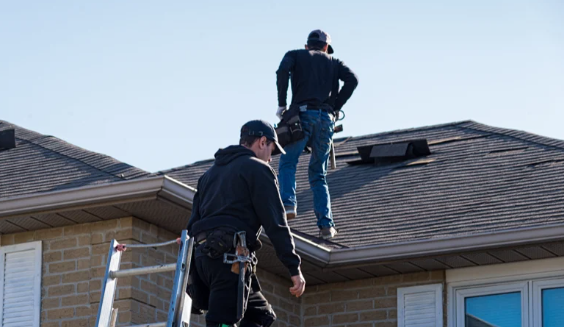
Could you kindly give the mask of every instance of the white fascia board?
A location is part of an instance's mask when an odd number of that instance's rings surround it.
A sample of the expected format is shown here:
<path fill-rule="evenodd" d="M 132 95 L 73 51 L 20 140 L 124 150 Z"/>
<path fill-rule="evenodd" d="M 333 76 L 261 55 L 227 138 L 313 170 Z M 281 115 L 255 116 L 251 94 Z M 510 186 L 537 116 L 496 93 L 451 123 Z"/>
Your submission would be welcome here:
<path fill-rule="evenodd" d="M 159 193 L 159 197 L 162 197 L 179 204 L 183 206 L 187 206 L 191 208 L 196 189 L 189 186 L 168 176 L 164 175 L 164 178 L 162 188 Z"/>
<path fill-rule="evenodd" d="M 374 263 L 427 256 L 442 255 L 464 251 L 487 249 L 509 246 L 518 246 L 532 243 L 564 240 L 564 224 L 530 228 L 525 228 L 506 231 L 494 232 L 441 239 L 434 239 L 419 241 L 352 248 L 331 249 L 319 245 L 293 234 L 299 254 L 304 254 L 323 263 L 325 267 L 342 266 L 351 264 L 368 263 Z"/>
<path fill-rule="evenodd" d="M 131 198 L 152 197 L 156 199 L 160 192 L 163 192 L 163 196 L 169 197 L 176 197 L 186 203 L 191 204 L 195 190 L 166 176 L 154 176 L 156 177 L 143 178 L 125 181 L 96 185 L 92 185 L 76 188 L 0 199 L 0 217 L 16 215 L 42 211 L 54 210 L 61 208 L 95 204 L 112 201 L 126 200 Z"/>

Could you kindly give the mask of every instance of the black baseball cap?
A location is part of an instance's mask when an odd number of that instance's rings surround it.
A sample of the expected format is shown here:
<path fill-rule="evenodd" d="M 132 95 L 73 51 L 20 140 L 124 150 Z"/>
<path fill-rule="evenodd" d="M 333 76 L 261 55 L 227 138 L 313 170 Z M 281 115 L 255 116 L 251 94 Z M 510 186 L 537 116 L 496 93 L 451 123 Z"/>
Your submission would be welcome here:
<path fill-rule="evenodd" d="M 308 41 L 320 41 L 325 43 L 328 44 L 328 54 L 332 54 L 335 52 L 330 44 L 331 42 L 331 38 L 329 34 L 319 29 L 311 32 L 308 36 Z"/>
<path fill-rule="evenodd" d="M 272 141 L 276 144 L 276 148 L 273 152 L 274 155 L 279 153 L 286 154 L 283 148 L 278 142 L 278 138 L 275 130 L 273 126 L 267 122 L 262 120 L 251 120 L 243 125 L 241 129 L 241 136 L 245 136 L 245 135 L 261 137 L 264 136 L 268 139 Z"/>

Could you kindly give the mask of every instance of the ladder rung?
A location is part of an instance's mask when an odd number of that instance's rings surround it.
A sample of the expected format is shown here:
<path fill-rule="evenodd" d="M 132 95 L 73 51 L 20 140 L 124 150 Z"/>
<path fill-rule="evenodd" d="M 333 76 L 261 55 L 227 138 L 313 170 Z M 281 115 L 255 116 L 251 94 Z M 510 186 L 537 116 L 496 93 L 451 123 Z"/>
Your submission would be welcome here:
<path fill-rule="evenodd" d="M 155 266 L 152 266 L 120 270 L 110 272 L 110 277 L 115 278 L 140 275 L 147 274 L 175 271 L 176 269 L 176 263 L 169 264 Z M 138 325 L 141 326 L 148 326 L 153 327 L 152 325 Z M 154 326 L 160 326 L 159 324 Z"/>
<path fill-rule="evenodd" d="M 158 323 L 146 324 L 138 325 L 134 325 L 128 327 L 166 327 L 166 322 L 162 322 Z"/>
<path fill-rule="evenodd" d="M 139 244 L 125 244 L 126 248 L 141 248 L 154 247 L 158 247 L 165 246 L 173 244 L 177 244 L 177 241 L 175 240 L 169 240 L 171 241 L 167 241 L 159 243 Z"/>

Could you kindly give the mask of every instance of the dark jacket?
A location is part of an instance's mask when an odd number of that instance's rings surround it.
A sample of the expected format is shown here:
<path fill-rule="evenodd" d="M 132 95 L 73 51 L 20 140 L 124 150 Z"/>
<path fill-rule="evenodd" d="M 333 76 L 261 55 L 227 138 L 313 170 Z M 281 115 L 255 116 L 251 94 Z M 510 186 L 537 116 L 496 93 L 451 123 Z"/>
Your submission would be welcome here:
<path fill-rule="evenodd" d="M 287 52 L 280 64 L 277 74 L 278 102 L 280 106 L 287 106 L 287 101 L 288 81 L 291 76 L 292 90 L 292 105 L 310 105 L 314 107 L 320 107 L 323 105 L 328 105 L 336 111 L 341 109 L 351 96 L 358 83 L 357 76 L 341 61 L 321 51 L 320 50 L 294 50 Z M 339 80 L 345 83 L 339 92 Z"/>
<path fill-rule="evenodd" d="M 220 228 L 234 229 L 247 232 L 247 240 L 251 243 L 256 242 L 263 226 L 273 245 L 280 260 L 289 269 L 291 276 L 299 275 L 300 257 L 295 251 L 295 246 L 285 216 L 285 211 L 280 197 L 276 175 L 270 166 L 256 157 L 252 151 L 242 146 L 232 146 L 219 150 L 215 155 L 215 163 L 199 180 L 197 190 L 193 203 L 192 215 L 188 224 L 188 229 L 191 236 L 197 235 L 202 232 Z"/>

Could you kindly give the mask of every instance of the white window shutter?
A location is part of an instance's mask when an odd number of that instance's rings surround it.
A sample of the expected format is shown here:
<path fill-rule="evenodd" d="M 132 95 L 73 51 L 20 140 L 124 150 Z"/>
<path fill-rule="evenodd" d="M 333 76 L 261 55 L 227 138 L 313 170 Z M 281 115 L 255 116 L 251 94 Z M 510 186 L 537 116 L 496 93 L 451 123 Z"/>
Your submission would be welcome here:
<path fill-rule="evenodd" d="M 433 284 L 427 285 L 410 287 L 398 288 L 397 296 L 398 308 L 398 327 L 443 327 L 443 284 Z"/>
<path fill-rule="evenodd" d="M 40 327 L 41 282 L 42 262 L 42 252 L 41 241 L 0 247 L 0 280 L 2 288 L 0 292 L 0 327 Z"/>

